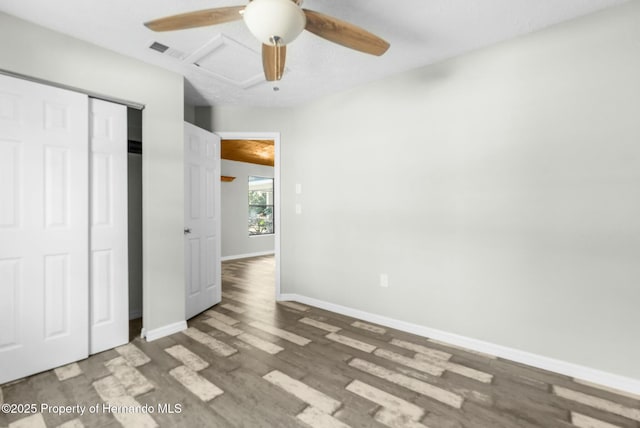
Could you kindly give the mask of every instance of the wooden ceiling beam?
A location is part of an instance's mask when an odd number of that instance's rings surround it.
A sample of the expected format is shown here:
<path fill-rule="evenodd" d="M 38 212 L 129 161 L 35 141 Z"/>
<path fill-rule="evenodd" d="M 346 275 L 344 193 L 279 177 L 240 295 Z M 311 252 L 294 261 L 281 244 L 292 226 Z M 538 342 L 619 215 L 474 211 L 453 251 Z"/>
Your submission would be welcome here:
<path fill-rule="evenodd" d="M 223 159 L 269 166 L 274 166 L 274 140 L 230 140 L 222 140 L 221 145 L 221 158 Z"/>

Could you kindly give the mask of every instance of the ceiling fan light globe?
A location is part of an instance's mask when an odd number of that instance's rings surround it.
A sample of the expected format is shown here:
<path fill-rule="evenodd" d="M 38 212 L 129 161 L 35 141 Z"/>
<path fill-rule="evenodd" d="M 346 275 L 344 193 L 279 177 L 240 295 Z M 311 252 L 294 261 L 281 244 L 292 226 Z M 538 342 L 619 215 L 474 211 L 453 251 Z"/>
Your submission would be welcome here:
<path fill-rule="evenodd" d="M 271 45 L 275 44 L 274 40 L 278 40 L 278 44 L 285 45 L 291 42 L 304 30 L 306 23 L 306 16 L 300 7 L 294 2 L 290 0 L 253 0 L 245 7 L 243 17 L 244 20 L 251 33 L 263 44 Z"/>

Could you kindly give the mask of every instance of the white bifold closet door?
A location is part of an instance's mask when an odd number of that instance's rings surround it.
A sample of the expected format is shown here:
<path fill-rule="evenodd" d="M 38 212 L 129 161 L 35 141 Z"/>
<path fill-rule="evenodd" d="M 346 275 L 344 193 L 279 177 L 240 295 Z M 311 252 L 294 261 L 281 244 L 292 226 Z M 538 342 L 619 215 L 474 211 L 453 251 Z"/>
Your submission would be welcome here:
<path fill-rule="evenodd" d="M 90 212 L 91 188 L 89 130 L 89 98 L 85 95 L 6 76 L 0 75 L 0 384 L 85 358 L 90 354 L 89 332 L 95 328 L 90 323 Z M 115 287 L 107 293 L 97 293 L 94 286 L 91 298 L 112 297 L 109 312 L 117 317 L 118 295 Z M 112 264 L 108 276 L 112 285 L 118 277 L 118 265 Z M 126 204 L 123 213 L 116 213 L 120 208 L 113 205 L 107 210 L 115 216 L 123 215 L 126 223 Z M 112 187 L 108 191 L 110 201 L 123 190 Z M 117 172 L 115 160 L 109 167 L 112 174 Z M 118 286 L 128 289 L 126 281 Z M 126 246 L 126 225 L 123 239 Z"/>
<path fill-rule="evenodd" d="M 128 159 L 127 120 L 127 110 L 125 106 L 95 99 L 90 99 L 90 200 L 90 295 L 91 306 L 90 353 L 94 354 L 123 344 L 128 342 L 128 236 L 127 163 Z"/>
<path fill-rule="evenodd" d="M 88 211 L 88 96 L 4 76 L 0 76 L 0 383 L 15 379 L 87 357 L 88 353 L 88 242 L 89 238 Z"/>
<path fill-rule="evenodd" d="M 185 211 L 185 249 L 186 319 L 190 319 L 201 312 L 220 302 L 221 298 L 220 220 L 220 136 L 185 122 L 184 127 L 185 197 L 184 205 Z"/>

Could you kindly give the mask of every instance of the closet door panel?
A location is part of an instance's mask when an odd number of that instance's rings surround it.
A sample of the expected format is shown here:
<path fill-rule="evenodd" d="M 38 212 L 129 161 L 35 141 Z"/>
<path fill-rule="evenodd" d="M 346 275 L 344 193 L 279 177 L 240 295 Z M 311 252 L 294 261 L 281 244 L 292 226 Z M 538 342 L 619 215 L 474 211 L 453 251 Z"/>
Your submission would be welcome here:
<path fill-rule="evenodd" d="M 88 357 L 88 281 L 89 277 L 88 260 L 89 225 L 88 220 L 88 98 L 84 95 L 23 80 L 0 75 L 0 324 L 0 384 Z"/>
<path fill-rule="evenodd" d="M 123 344 L 128 342 L 128 272 L 127 149 L 127 112 L 125 106 L 95 99 L 90 99 L 90 144 L 91 158 L 90 169 L 91 173 L 90 212 L 91 233 L 90 254 L 91 286 L 91 312 L 90 353 L 94 354 Z"/>

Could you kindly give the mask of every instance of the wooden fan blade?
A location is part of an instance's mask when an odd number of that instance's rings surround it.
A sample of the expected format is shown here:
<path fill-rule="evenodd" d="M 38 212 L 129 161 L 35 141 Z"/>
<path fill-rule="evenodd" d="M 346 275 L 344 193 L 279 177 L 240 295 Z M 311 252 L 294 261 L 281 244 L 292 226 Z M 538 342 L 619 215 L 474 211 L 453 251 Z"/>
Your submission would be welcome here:
<path fill-rule="evenodd" d="M 303 9 L 307 19 L 306 30 L 316 35 L 333 42 L 349 48 L 373 55 L 379 56 L 385 53 L 389 47 L 389 43 L 375 35 L 361 28 L 349 23 L 330 16 L 306 9 Z"/>
<path fill-rule="evenodd" d="M 145 26 L 154 31 L 168 31 L 214 25 L 242 19 L 241 11 L 244 10 L 244 6 L 235 6 L 233 7 L 225 7 L 209 9 L 192 12 L 170 16 L 158 19 L 144 23 Z"/>
<path fill-rule="evenodd" d="M 284 73 L 286 54 L 286 45 L 278 46 L 263 44 L 262 47 L 262 56 L 264 73 L 267 81 L 276 81 L 281 79 Z"/>

